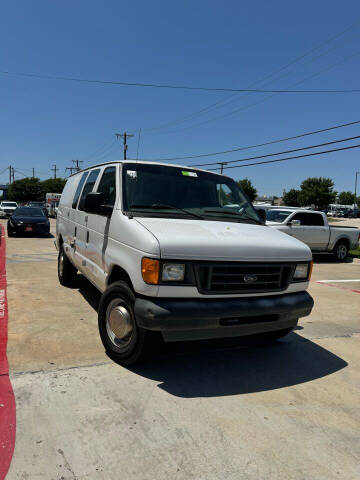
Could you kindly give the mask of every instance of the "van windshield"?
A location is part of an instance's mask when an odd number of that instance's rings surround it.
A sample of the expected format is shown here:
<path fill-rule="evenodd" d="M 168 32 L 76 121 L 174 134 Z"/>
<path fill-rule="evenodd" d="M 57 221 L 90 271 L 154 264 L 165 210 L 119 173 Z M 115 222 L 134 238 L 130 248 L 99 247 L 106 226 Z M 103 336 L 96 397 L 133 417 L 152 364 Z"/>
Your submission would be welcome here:
<path fill-rule="evenodd" d="M 184 167 L 173 167 L 160 165 L 137 163 L 123 164 L 123 197 L 124 211 L 128 212 L 135 216 L 199 219 L 210 220 L 258 223 L 262 223 L 257 213 L 235 181 L 225 176 L 200 171 Z"/>

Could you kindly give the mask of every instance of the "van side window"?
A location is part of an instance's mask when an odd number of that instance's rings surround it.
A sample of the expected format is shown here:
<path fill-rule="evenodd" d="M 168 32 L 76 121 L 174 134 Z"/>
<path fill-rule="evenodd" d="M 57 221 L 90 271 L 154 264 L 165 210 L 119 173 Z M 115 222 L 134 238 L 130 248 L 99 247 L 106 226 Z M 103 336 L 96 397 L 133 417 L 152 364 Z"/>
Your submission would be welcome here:
<path fill-rule="evenodd" d="M 324 226 L 324 221 L 322 215 L 318 213 L 311 213 L 299 212 L 292 217 L 292 220 L 299 220 L 301 221 L 301 225 L 306 226 Z"/>
<path fill-rule="evenodd" d="M 84 208 L 85 198 L 88 193 L 92 192 L 95 183 L 99 174 L 100 170 L 101 169 L 96 169 L 91 171 L 87 179 L 82 192 L 79 202 L 78 208 L 79 210 L 83 210 Z"/>
<path fill-rule="evenodd" d="M 88 174 L 88 172 L 85 172 L 82 176 L 76 190 L 73 200 L 72 204 L 72 208 L 75 209 L 77 205 L 82 188 Z"/>
<path fill-rule="evenodd" d="M 116 167 L 107 167 L 104 171 L 101 179 L 98 186 L 97 191 L 103 193 L 104 197 L 104 201 L 105 205 L 114 206 L 115 202 L 116 194 Z"/>

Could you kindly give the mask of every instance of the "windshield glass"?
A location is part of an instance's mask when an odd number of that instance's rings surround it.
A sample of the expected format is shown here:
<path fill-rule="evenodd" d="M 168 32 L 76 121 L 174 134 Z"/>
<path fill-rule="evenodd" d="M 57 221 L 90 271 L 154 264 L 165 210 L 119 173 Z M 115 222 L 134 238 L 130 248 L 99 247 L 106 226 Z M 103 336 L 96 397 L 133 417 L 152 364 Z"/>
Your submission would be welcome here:
<path fill-rule="evenodd" d="M 14 202 L 2 202 L 2 206 L 5 207 L 17 207 L 17 204 Z"/>
<path fill-rule="evenodd" d="M 124 210 L 139 216 L 183 217 L 181 218 L 232 221 L 247 221 L 261 223 L 257 213 L 235 181 L 225 176 L 178 167 L 136 163 L 136 164 L 123 164 L 123 192 Z"/>
<path fill-rule="evenodd" d="M 26 207 L 21 207 L 16 209 L 14 215 L 18 216 L 29 217 L 45 217 L 44 213 L 43 212 L 40 208 Z"/>
<path fill-rule="evenodd" d="M 284 222 L 287 217 L 292 213 L 291 211 L 279 210 L 267 210 L 266 213 L 266 218 L 269 222 L 270 221 L 281 223 Z"/>

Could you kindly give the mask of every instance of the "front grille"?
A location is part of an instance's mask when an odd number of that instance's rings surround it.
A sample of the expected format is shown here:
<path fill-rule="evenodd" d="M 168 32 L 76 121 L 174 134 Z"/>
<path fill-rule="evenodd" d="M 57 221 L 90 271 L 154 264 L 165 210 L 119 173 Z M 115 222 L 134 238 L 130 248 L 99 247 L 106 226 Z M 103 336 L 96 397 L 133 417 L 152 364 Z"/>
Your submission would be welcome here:
<path fill-rule="evenodd" d="M 209 263 L 203 262 L 195 265 L 198 288 L 201 293 L 210 294 L 239 293 L 251 293 L 272 292 L 281 291 L 287 288 L 295 265 L 280 263 L 247 263 L 233 262 L 229 263 L 215 262 Z"/>

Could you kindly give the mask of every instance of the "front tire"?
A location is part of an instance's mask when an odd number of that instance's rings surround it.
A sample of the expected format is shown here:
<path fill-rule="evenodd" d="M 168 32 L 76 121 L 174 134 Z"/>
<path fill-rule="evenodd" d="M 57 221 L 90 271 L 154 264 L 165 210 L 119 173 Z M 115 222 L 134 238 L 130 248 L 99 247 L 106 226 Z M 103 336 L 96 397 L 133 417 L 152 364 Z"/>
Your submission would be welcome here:
<path fill-rule="evenodd" d="M 345 262 L 347 258 L 349 249 L 348 250 L 348 246 L 346 242 L 339 241 L 336 245 L 334 249 L 334 253 L 335 257 L 338 262 Z"/>
<path fill-rule="evenodd" d="M 102 296 L 100 301 L 98 313 L 98 324 L 100 336 L 105 349 L 109 356 L 117 362 L 126 365 L 132 365 L 141 361 L 149 351 L 153 333 L 138 326 L 136 320 L 134 312 L 135 296 L 125 281 L 117 281 L 109 286 Z"/>
<path fill-rule="evenodd" d="M 77 276 L 77 270 L 72 264 L 66 255 L 63 246 L 60 246 L 58 258 L 58 277 L 60 284 L 67 287 L 71 287 L 75 284 Z"/>

